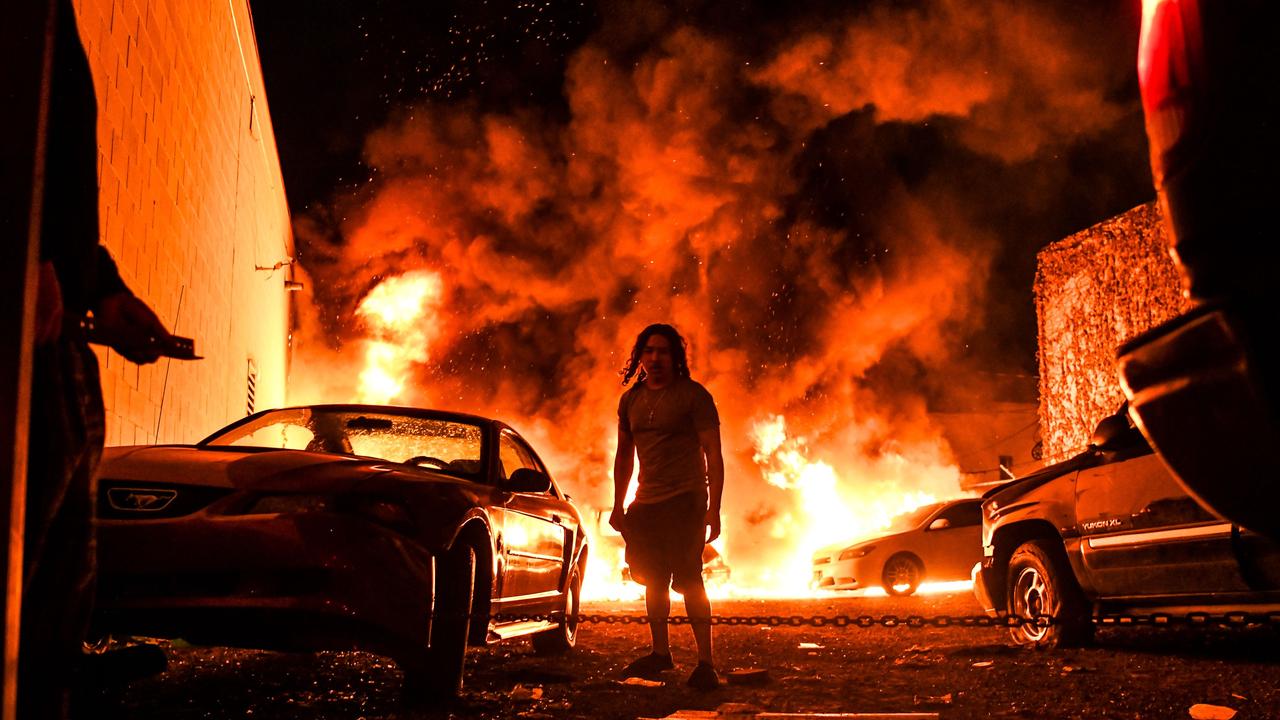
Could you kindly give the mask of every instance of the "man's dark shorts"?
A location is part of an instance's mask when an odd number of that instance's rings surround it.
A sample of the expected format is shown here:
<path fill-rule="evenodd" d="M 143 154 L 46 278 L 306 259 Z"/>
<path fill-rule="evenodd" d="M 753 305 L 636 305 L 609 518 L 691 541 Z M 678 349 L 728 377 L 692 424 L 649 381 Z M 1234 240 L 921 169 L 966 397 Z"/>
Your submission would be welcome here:
<path fill-rule="evenodd" d="M 626 543 L 625 558 L 634 580 L 648 587 L 663 587 L 669 583 L 678 592 L 702 587 L 702 553 L 705 542 L 707 502 L 705 492 L 690 492 L 657 503 L 631 504 L 625 515 L 623 536 Z"/>

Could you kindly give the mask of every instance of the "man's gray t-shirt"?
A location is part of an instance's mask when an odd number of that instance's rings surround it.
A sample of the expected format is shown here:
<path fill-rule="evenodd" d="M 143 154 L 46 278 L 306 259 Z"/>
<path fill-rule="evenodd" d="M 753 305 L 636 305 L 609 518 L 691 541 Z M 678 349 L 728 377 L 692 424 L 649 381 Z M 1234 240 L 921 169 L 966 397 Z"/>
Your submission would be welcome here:
<path fill-rule="evenodd" d="M 688 492 L 706 489 L 708 471 L 697 433 L 719 427 L 718 415 L 712 396 L 702 385 L 688 378 L 677 378 L 661 389 L 653 390 L 639 383 L 621 396 L 618 409 L 620 430 L 629 433 L 634 441 L 639 458 L 639 476 L 635 503 L 656 503 Z"/>

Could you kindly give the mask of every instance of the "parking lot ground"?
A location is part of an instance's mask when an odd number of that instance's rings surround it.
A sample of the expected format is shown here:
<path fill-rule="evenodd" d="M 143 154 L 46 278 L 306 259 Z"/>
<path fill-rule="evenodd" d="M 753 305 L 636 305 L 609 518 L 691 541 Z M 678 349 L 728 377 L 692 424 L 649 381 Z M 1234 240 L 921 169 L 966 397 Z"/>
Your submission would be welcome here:
<path fill-rule="evenodd" d="M 1057 651 L 1031 651 L 1011 646 L 1002 628 L 903 628 L 720 626 L 715 631 L 720 672 L 750 668 L 767 670 L 767 680 L 758 686 L 728 685 L 704 694 L 683 685 L 696 657 L 688 627 L 673 627 L 673 654 L 679 669 L 664 674 L 664 686 L 621 685 L 619 671 L 634 657 L 647 651 L 648 629 L 640 624 L 585 624 L 577 651 L 557 658 L 538 657 L 526 641 L 471 652 L 464 696 L 451 707 L 408 709 L 399 702 L 400 675 L 391 661 L 364 653 L 291 654 L 214 648 L 168 647 L 170 663 L 166 673 L 129 684 L 113 704 L 125 717 L 155 719 L 327 718 L 335 720 L 468 717 L 497 718 L 661 718 L 680 710 L 713 710 L 726 703 L 744 703 L 774 713 L 935 712 L 944 720 L 967 718 L 1188 718 L 1193 704 L 1208 704 L 1235 709 L 1237 719 L 1280 718 L 1280 634 L 1269 628 L 1102 629 L 1091 647 Z M 979 611 L 970 594 L 956 593 L 909 598 L 839 597 L 810 600 L 727 600 L 714 604 L 717 616 L 976 615 Z M 583 613 L 641 613 L 641 603 L 584 603 Z"/>

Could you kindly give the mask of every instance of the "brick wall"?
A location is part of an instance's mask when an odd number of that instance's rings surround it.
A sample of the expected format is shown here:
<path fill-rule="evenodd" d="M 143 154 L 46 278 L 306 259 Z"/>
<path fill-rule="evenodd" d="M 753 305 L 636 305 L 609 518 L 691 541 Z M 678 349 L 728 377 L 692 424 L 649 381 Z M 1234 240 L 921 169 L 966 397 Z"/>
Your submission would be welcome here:
<path fill-rule="evenodd" d="M 78 23 L 92 66 L 99 107 L 99 173 L 102 237 L 131 289 L 149 303 L 173 333 L 195 338 L 201 362 L 166 360 L 142 368 L 101 347 L 108 444 L 194 441 L 246 412 L 247 374 L 251 359 L 257 368 L 256 403 L 259 409 L 281 404 L 285 395 L 289 323 L 288 266 L 269 270 L 292 256 L 290 224 L 247 0 L 74 0 Z"/>
<path fill-rule="evenodd" d="M 1059 241 L 1040 252 L 1034 290 L 1039 329 L 1040 421 L 1046 463 L 1061 460 L 1085 447 L 1098 421 L 1116 410 L 1124 398 L 1115 371 L 1115 349 L 1128 339 L 1186 310 L 1190 304 L 1182 295 L 1180 278 L 1168 254 L 1163 219 L 1156 203 L 1151 202 Z"/>

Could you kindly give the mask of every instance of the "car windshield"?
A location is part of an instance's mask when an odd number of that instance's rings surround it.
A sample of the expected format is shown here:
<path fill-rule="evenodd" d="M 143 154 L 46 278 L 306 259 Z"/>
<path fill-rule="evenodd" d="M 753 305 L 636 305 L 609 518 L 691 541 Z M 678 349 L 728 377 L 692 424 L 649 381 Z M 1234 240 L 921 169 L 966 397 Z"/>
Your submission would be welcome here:
<path fill-rule="evenodd" d="M 416 461 L 421 466 L 471 477 L 478 475 L 481 469 L 482 433 L 478 425 L 451 419 L 352 409 L 294 408 L 269 412 L 249 422 L 228 428 L 203 441 L 200 445 L 249 447 L 314 451 L 378 458 L 394 462 Z"/>
<path fill-rule="evenodd" d="M 943 503 L 935 503 L 927 505 L 897 516 L 891 520 L 886 532 L 904 532 L 918 527 L 933 513 L 941 507 Z"/>

